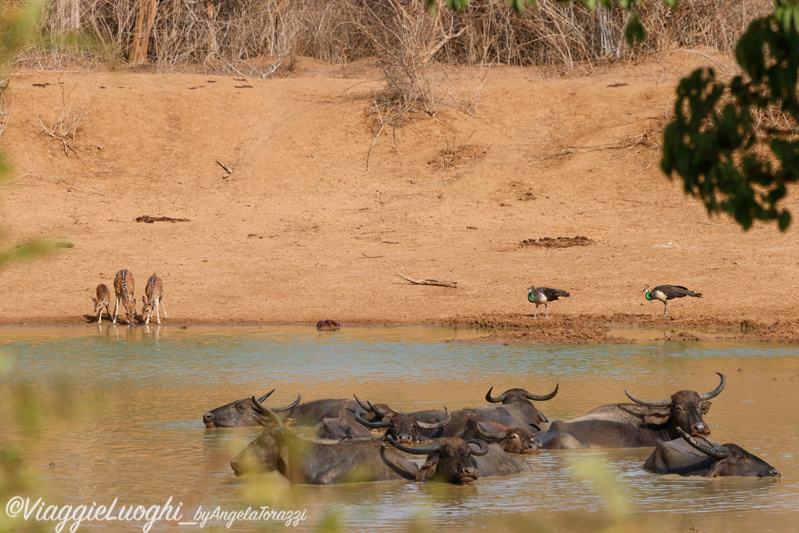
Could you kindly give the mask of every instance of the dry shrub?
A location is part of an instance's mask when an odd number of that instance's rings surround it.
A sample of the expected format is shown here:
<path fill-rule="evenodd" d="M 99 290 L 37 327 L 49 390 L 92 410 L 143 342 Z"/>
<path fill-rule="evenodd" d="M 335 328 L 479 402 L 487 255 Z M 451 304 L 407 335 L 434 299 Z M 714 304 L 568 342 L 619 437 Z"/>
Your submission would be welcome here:
<path fill-rule="evenodd" d="M 93 107 L 96 92 L 82 98 L 75 95 L 75 91 L 80 83 L 69 84 L 59 79 L 58 83 L 59 93 L 52 103 L 45 104 L 50 110 L 43 116 L 34 111 L 34 114 L 44 133 L 62 143 L 66 155 L 69 156 L 70 152 L 78 154 L 73 145 L 81 124 Z"/>
<path fill-rule="evenodd" d="M 398 56 L 424 58 L 452 64 L 563 65 L 571 69 L 576 63 L 618 59 L 634 53 L 623 40 L 626 13 L 621 8 L 589 10 L 578 1 L 562 4 L 555 0 L 539 0 L 521 15 L 513 11 L 506 0 L 473 0 L 465 14 L 442 9 L 433 17 L 426 9 L 425 0 L 193 0 L 160 0 L 150 47 L 151 59 L 162 69 L 183 68 L 184 63 L 201 63 L 214 56 L 232 64 L 264 57 L 278 58 L 290 55 L 308 56 L 337 64 L 374 56 L 390 63 Z M 659 0 L 644 0 L 637 9 L 647 32 L 647 40 L 637 51 L 649 53 L 665 50 L 668 46 L 708 46 L 730 52 L 749 21 L 774 10 L 771 0 L 747 0 L 720 2 L 713 0 L 680 0 L 678 10 L 672 11 Z M 47 32 L 81 31 L 116 49 L 117 56 L 125 57 L 134 29 L 138 0 L 51 0 L 45 24 Z"/>

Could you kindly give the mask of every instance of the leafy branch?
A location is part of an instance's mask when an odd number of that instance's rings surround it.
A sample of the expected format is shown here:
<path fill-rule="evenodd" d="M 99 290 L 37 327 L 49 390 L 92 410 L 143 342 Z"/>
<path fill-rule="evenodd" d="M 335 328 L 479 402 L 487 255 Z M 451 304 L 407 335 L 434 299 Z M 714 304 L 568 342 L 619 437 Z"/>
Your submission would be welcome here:
<path fill-rule="evenodd" d="M 771 221 L 776 220 L 781 231 L 786 230 L 791 222 L 791 213 L 779 204 L 787 194 L 787 185 L 799 181 L 799 103 L 797 99 L 797 74 L 799 67 L 799 6 L 795 1 L 793 6 L 783 5 L 780 12 L 753 21 L 739 40 L 736 50 L 736 59 L 746 74 L 737 76 L 727 83 L 718 80 L 711 68 L 697 69 L 678 85 L 674 120 L 665 129 L 662 168 L 670 178 L 678 175 L 683 179 L 685 192 L 701 199 L 710 214 L 728 212 L 745 229 L 749 229 L 755 220 Z M 788 126 L 760 128 L 758 118 L 776 110 L 784 115 Z M 778 4 L 788 4 L 787 0 L 777 0 Z"/>

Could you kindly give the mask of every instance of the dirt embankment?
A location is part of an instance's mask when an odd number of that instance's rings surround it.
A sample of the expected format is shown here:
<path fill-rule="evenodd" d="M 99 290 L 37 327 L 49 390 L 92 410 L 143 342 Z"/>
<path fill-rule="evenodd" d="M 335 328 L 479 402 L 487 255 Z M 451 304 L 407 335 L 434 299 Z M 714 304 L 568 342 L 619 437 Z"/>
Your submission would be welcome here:
<path fill-rule="evenodd" d="M 302 59 L 290 78 L 259 80 L 188 74 L 16 72 L 13 77 L 14 107 L 1 143 L 15 166 L 0 203 L 4 246 L 46 236 L 62 244 L 57 254 L 32 262 L 13 264 L 0 271 L 0 323 L 86 323 L 93 319 L 91 298 L 98 283 L 111 285 L 115 271 L 127 267 L 134 275 L 139 298 L 147 278 L 156 272 L 164 281 L 168 323 L 309 323 L 330 317 L 344 324 L 455 323 L 503 328 L 492 338 L 499 342 L 616 342 L 615 325 L 641 326 L 685 338 L 721 337 L 796 341 L 799 301 L 789 295 L 799 276 L 799 241 L 795 227 L 781 235 L 774 226 L 759 226 L 746 233 L 726 218 L 709 218 L 700 202 L 685 197 L 679 183 L 668 181 L 659 170 L 659 144 L 678 79 L 704 63 L 731 65 L 730 59 L 706 50 L 699 54 L 676 52 L 638 62 L 594 70 L 590 76 L 562 76 L 546 69 L 491 68 L 484 82 L 471 71 L 449 71 L 450 91 L 477 111 L 470 115 L 452 101 L 432 117 L 409 116 L 402 127 L 380 129 L 372 97 L 381 88 L 377 69 L 368 63 L 340 67 Z M 534 284 L 568 290 L 572 295 L 550 305 L 549 319 L 532 321 L 526 288 Z M 662 304 L 644 300 L 641 289 L 663 283 L 684 285 L 704 296 L 673 301 L 664 319 Z M 458 288 L 410 284 L 397 273 L 416 279 L 455 281 Z M 796 211 L 799 201 L 794 194 L 787 204 Z"/>

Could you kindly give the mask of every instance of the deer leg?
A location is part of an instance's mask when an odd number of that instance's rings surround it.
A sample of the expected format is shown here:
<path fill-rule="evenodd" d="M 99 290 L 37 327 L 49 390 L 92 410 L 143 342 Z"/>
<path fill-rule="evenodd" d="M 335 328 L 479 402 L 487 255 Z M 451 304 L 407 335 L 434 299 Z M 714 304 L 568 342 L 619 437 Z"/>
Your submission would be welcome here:
<path fill-rule="evenodd" d="M 98 324 L 101 324 L 102 320 L 103 307 L 101 306 L 98 314 L 97 319 Z"/>
<path fill-rule="evenodd" d="M 157 322 L 160 326 L 161 323 L 160 316 L 159 303 L 160 305 L 160 298 L 155 301 L 155 308 L 157 320 Z"/>
<path fill-rule="evenodd" d="M 168 316 L 164 307 L 161 299 L 159 299 L 159 303 L 164 313 L 166 319 Z"/>
<path fill-rule="evenodd" d="M 112 320 L 112 323 L 116 323 L 118 312 L 120 300 L 118 296 L 115 299 L 115 307 Z"/>

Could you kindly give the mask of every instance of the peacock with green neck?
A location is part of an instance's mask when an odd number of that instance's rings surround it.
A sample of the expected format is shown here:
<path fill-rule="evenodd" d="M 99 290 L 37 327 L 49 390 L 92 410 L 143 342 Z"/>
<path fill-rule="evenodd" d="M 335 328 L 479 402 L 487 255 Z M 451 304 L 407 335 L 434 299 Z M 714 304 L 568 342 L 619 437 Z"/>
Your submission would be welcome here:
<path fill-rule="evenodd" d="M 643 291 L 646 300 L 650 301 L 657 300 L 664 303 L 664 311 L 662 316 L 667 316 L 668 307 L 669 305 L 668 301 L 677 298 L 682 298 L 688 296 L 702 298 L 702 294 L 690 290 L 683 286 L 665 285 L 660 285 L 650 290 L 648 284 Z"/>
<path fill-rule="evenodd" d="M 545 318 L 548 318 L 548 302 L 557 300 L 561 297 L 569 297 L 570 293 L 566 291 L 545 287 L 532 287 L 532 286 L 527 289 L 528 293 L 528 301 L 536 305 L 536 310 L 533 319 L 537 318 L 538 307 L 542 304 L 544 304 L 546 313 Z"/>

